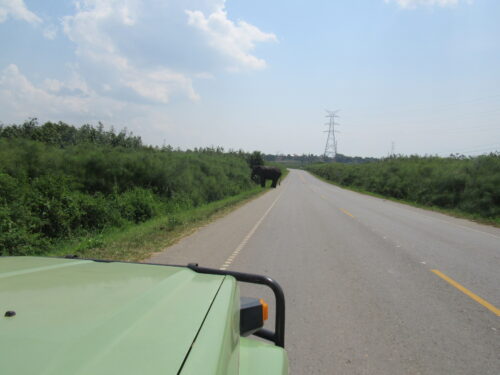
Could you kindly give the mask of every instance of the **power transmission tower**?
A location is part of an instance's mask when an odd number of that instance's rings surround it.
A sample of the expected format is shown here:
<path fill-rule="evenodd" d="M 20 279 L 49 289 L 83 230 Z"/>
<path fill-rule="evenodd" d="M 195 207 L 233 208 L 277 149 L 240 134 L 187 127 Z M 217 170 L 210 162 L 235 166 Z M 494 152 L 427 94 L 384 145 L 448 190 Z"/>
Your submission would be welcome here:
<path fill-rule="evenodd" d="M 337 141 L 335 135 L 337 132 L 334 127 L 340 125 L 334 120 L 339 117 L 337 114 L 338 110 L 334 111 L 330 111 L 326 110 L 327 114 L 326 117 L 330 120 L 324 125 L 328 126 L 328 130 L 324 131 L 327 135 L 327 139 L 324 154 L 324 158 L 326 161 L 328 157 L 335 159 L 337 152 Z"/>

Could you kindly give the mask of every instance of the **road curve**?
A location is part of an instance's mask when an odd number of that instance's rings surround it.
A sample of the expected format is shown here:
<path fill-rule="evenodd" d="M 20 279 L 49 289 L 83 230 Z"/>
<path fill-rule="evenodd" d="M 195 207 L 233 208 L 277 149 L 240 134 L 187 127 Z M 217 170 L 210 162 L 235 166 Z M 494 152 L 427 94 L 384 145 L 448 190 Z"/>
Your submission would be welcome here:
<path fill-rule="evenodd" d="M 348 191 L 323 182 L 304 171 L 292 170 L 282 185 L 205 227 L 149 260 L 160 263 L 183 264 L 194 262 L 210 267 L 266 274 L 278 280 L 284 288 L 287 302 L 286 347 L 289 353 L 292 374 L 500 374 L 500 229 L 486 226 L 428 211 Z M 272 299 L 268 292 L 254 286 L 243 286 L 242 294 Z"/>

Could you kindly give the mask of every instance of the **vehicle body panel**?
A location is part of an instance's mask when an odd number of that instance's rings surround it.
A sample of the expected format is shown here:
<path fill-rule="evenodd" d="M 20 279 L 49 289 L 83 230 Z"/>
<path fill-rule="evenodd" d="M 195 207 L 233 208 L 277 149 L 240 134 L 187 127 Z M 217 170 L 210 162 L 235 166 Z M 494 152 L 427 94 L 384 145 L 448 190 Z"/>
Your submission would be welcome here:
<path fill-rule="evenodd" d="M 239 290 L 236 285 L 236 280 L 230 276 L 226 276 L 195 341 L 191 351 L 182 370 L 181 375 L 213 374 L 222 375 L 256 375 L 284 375 L 288 374 L 288 360 L 286 352 L 283 348 L 254 339 L 240 337 L 239 330 Z M 228 301 L 233 302 L 228 305 Z"/>
<path fill-rule="evenodd" d="M 186 268 L 120 263 L 105 263 L 81 260 L 27 257 L 0 257 L 0 354 L 9 361 L 0 360 L 0 374 L 138 374 L 176 374 L 183 362 L 225 277 L 198 274 Z M 16 315 L 10 318 L 2 316 L 6 310 L 14 310 Z"/>
<path fill-rule="evenodd" d="M 240 370 L 239 375 L 249 375 L 253 374 L 266 375 L 284 375 L 288 374 L 288 359 L 286 351 L 280 347 L 256 340 L 242 337 L 240 340 Z"/>
<path fill-rule="evenodd" d="M 239 290 L 233 277 L 225 276 L 220 289 L 193 345 L 192 349 L 180 374 L 184 375 L 213 374 L 221 375 L 239 373 L 239 342 L 240 338 L 239 327 Z"/>

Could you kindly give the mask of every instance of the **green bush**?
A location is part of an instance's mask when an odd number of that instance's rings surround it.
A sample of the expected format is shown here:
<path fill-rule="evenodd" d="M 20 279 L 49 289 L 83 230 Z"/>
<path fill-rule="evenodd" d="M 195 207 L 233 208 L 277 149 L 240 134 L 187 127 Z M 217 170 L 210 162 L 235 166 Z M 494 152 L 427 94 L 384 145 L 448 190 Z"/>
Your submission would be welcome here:
<path fill-rule="evenodd" d="M 77 226 L 82 230 L 101 230 L 110 227 L 119 226 L 126 223 L 126 219 L 122 216 L 115 199 L 112 197 L 107 197 L 98 192 L 93 195 L 79 193 L 76 198 L 80 209 L 80 213 Z"/>
<path fill-rule="evenodd" d="M 118 203 L 121 214 L 121 216 L 127 220 L 137 223 L 145 221 L 153 217 L 157 214 L 157 208 L 159 203 L 155 197 L 150 191 L 140 188 L 135 188 L 118 196 Z"/>
<path fill-rule="evenodd" d="M 386 196 L 405 200 L 425 205 L 459 210 L 486 218 L 493 219 L 500 219 L 500 153 L 473 157 L 451 157 L 447 158 L 410 156 L 406 157 L 393 157 L 371 163 L 352 165 L 336 163 L 327 163 L 311 165 L 307 168 L 316 174 L 341 185 L 358 188 Z"/>
<path fill-rule="evenodd" d="M 40 126 L 33 120 L 24 124 L 0 127 L 0 254 L 41 254 L 48 251 L 55 241 L 81 236 L 130 223 L 139 223 L 154 217 L 197 206 L 238 194 L 254 187 L 247 162 L 247 155 L 241 152 L 224 153 L 221 148 L 211 148 L 182 151 L 177 151 L 169 147 L 158 148 L 143 146 L 140 139 L 124 132 L 105 131 L 101 125 L 97 128 L 87 125 L 78 128 L 62 123 L 47 123 Z"/>
<path fill-rule="evenodd" d="M 253 153 L 248 156 L 247 160 L 250 167 L 252 168 L 256 166 L 264 165 L 264 160 L 263 155 L 262 153 L 258 151 L 254 151 Z"/>

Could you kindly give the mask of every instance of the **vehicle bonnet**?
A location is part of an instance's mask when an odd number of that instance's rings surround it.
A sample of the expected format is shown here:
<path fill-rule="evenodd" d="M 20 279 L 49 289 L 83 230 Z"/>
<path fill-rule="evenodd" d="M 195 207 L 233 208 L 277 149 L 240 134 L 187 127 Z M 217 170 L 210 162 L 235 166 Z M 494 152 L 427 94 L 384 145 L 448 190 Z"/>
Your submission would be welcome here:
<path fill-rule="evenodd" d="M 86 260 L 28 257 L 1 257 L 0 262 L 0 338 L 0 373 L 7 374 L 78 374 L 82 373 L 103 374 L 160 374 L 177 373 L 187 355 L 224 278 L 220 276 L 198 274 L 185 268 L 114 262 L 109 263 Z M 15 316 L 5 316 L 6 311 L 15 311 Z"/>

